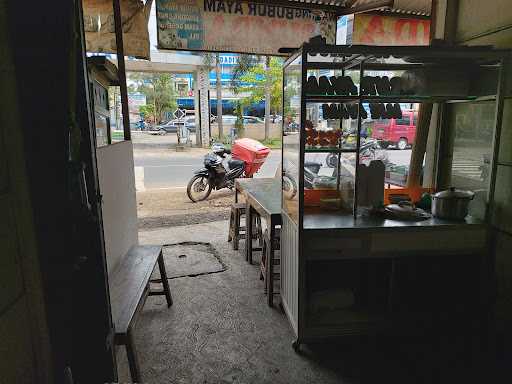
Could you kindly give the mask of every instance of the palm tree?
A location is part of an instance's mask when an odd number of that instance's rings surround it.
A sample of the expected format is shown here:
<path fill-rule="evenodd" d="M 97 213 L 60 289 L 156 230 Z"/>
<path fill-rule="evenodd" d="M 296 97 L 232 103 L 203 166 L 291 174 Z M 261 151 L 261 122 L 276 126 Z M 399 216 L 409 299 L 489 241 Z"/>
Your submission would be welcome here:
<path fill-rule="evenodd" d="M 266 76 L 265 89 L 265 122 L 264 120 L 265 126 L 265 140 L 268 140 L 270 135 L 270 116 L 271 94 L 272 82 L 270 74 L 270 61 L 271 57 L 267 55 L 265 63 Z"/>
<path fill-rule="evenodd" d="M 235 94 L 245 92 L 251 93 L 249 97 L 245 98 L 246 103 L 251 103 L 265 100 L 265 140 L 269 139 L 270 133 L 270 115 L 272 108 L 276 111 L 281 108 L 281 95 L 282 63 L 277 57 L 266 56 L 265 60 L 265 64 L 261 63 L 260 56 L 246 55 L 241 55 L 237 64 L 234 68 L 231 86 Z M 244 85 L 243 82 L 251 84 L 251 86 Z"/>
<path fill-rule="evenodd" d="M 215 57 L 216 84 L 217 109 L 217 121 L 219 137 L 220 141 L 224 140 L 223 139 L 223 124 L 222 117 L 223 113 L 222 108 L 222 88 L 221 75 L 220 54 L 216 52 Z"/>
<path fill-rule="evenodd" d="M 216 79 L 216 86 L 217 108 L 217 119 L 216 119 L 218 127 L 219 138 L 222 142 L 223 136 L 223 130 L 222 113 L 223 115 L 222 106 L 222 87 L 221 76 L 220 53 L 211 54 L 213 53 L 203 53 L 203 64 L 206 69 L 210 72 L 215 67 Z"/>
<path fill-rule="evenodd" d="M 249 55 L 240 55 L 238 62 L 233 71 L 232 83 L 232 87 L 235 92 L 238 89 L 240 78 L 252 70 L 258 65 L 260 64 L 261 60 L 259 56 Z M 270 137 L 270 120 L 271 98 L 271 93 L 272 85 L 271 76 L 269 75 L 271 66 L 271 56 L 265 56 L 265 69 L 266 73 L 265 82 L 265 141 Z"/>

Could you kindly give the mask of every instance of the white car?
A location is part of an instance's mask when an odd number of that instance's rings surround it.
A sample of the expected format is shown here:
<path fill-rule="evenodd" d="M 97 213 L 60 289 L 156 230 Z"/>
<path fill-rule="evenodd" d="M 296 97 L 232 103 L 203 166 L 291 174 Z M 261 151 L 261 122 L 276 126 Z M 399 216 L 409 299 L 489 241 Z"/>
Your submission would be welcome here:
<path fill-rule="evenodd" d="M 252 116 L 242 116 L 244 125 L 245 124 L 253 124 L 264 123 L 264 121 L 258 117 Z M 238 117 L 234 115 L 223 115 L 222 118 L 223 125 L 235 125 L 236 121 L 237 121 Z"/>

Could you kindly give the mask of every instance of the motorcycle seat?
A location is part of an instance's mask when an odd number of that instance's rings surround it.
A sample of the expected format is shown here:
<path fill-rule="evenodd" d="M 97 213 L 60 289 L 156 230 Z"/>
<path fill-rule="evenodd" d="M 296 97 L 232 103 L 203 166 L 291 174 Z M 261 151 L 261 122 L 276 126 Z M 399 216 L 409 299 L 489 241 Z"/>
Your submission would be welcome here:
<path fill-rule="evenodd" d="M 245 164 L 243 160 L 234 159 L 230 159 L 228 162 L 228 165 L 229 169 L 242 168 L 246 165 Z"/>

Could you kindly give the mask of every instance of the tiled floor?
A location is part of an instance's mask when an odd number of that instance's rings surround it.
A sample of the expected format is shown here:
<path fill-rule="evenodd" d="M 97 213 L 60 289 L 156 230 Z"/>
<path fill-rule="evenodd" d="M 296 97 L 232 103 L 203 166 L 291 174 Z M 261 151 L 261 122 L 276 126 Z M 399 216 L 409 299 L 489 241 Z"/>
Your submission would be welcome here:
<path fill-rule="evenodd" d="M 492 380 L 492 372 L 486 372 L 482 381 L 479 374 L 480 360 L 475 359 L 471 342 L 464 340 L 425 341 L 384 338 L 359 338 L 336 343 L 306 346 L 302 355 L 296 354 L 290 346 L 294 336 L 286 318 L 277 306 L 272 309 L 267 306 L 257 266 L 246 263 L 241 251 L 232 251 L 226 240 L 227 222 L 214 222 L 206 224 L 160 229 L 140 233 L 141 243 L 164 244 L 192 241 L 211 242 L 229 269 L 220 273 L 169 280 L 175 304 L 168 310 L 162 297 L 149 297 L 136 327 L 136 340 L 144 382 L 151 383 L 401 383 L 440 383 L 497 382 Z M 129 381 L 125 352 L 121 347 L 118 356 L 121 383 Z"/>

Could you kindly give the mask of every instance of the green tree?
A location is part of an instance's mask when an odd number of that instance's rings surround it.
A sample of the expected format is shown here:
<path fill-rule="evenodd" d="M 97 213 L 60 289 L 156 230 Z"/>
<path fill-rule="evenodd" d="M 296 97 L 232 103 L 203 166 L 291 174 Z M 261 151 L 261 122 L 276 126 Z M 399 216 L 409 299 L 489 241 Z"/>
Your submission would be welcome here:
<path fill-rule="evenodd" d="M 128 74 L 129 92 L 140 92 L 146 96 L 146 107 L 141 109 L 154 123 L 158 123 L 164 119 L 165 113 L 175 111 L 177 107 L 176 95 L 174 81 L 170 73 L 146 73 L 132 72 Z"/>
<path fill-rule="evenodd" d="M 152 120 L 154 120 L 155 112 L 154 104 L 145 104 L 147 105 L 140 106 L 139 109 L 139 113 L 143 114 L 145 120 L 147 116 L 148 117 Z"/>
<path fill-rule="evenodd" d="M 269 139 L 269 133 L 270 113 L 276 114 L 282 109 L 282 68 L 283 62 L 281 58 L 275 57 L 267 57 L 264 64 L 258 59 L 253 56 L 251 57 L 241 58 L 237 67 L 234 72 L 235 74 L 232 85 L 233 89 L 236 94 L 248 94 L 241 99 L 243 106 L 246 106 L 264 101 L 266 105 L 265 118 L 265 139 Z"/>

